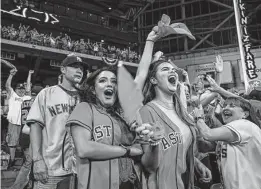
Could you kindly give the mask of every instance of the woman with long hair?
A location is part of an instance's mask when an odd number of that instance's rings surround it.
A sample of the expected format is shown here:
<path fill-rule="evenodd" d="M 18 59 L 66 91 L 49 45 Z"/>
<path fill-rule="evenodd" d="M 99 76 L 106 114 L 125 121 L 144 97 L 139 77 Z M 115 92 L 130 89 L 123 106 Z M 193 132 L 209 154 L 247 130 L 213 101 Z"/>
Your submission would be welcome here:
<path fill-rule="evenodd" d="M 208 182 L 211 178 L 211 173 L 198 159 L 194 157 L 194 148 L 196 137 L 196 133 L 193 119 L 189 115 L 182 104 L 178 92 L 178 75 L 176 72 L 177 67 L 171 62 L 164 60 L 159 60 L 151 64 L 148 76 L 145 83 L 144 92 L 144 105 L 139 111 L 142 124 L 149 123 L 152 125 L 157 125 L 164 129 L 163 137 L 159 142 L 154 145 L 143 145 L 143 149 L 144 153 L 142 157 L 141 161 L 148 175 L 148 189 L 167 189 L 171 188 L 180 189 L 192 189 L 194 186 L 194 165 L 202 177 L 202 181 Z M 136 128 L 136 133 L 145 128 L 141 127 Z"/>
<path fill-rule="evenodd" d="M 119 102 L 117 93 L 118 89 L 116 69 L 110 67 L 106 67 L 95 71 L 88 77 L 87 81 L 88 89 L 84 90 L 81 96 L 82 102 L 76 106 L 68 120 L 67 124 L 70 128 L 74 144 L 76 149 L 77 161 L 78 189 L 100 188 L 129 189 L 141 188 L 139 177 L 140 166 L 136 166 L 136 162 L 140 162 L 140 157 L 143 152 L 140 145 L 133 145 L 136 132 L 130 131 L 130 127 L 123 117 L 123 111 Z M 148 70 L 149 64 L 151 60 L 154 43 L 159 37 L 155 31 L 151 31 L 148 35 L 144 50 L 135 79 L 138 88 L 141 88 L 144 84 Z M 152 133 L 147 129 L 142 129 L 148 136 Z"/>
<path fill-rule="evenodd" d="M 138 176 L 135 172 L 133 165 L 133 158 L 142 154 L 142 150 L 131 145 L 135 135 L 129 130 L 129 127 L 121 116 L 122 111 L 117 99 L 117 79 L 115 69 L 109 68 L 108 67 L 97 70 L 91 74 L 87 80 L 89 88 L 83 91 L 82 96 L 82 102 L 76 106 L 67 122 L 67 126 L 70 126 L 71 133 L 76 150 L 77 160 L 78 189 L 97 188 L 120 188 L 133 189 L 138 187 Z"/>

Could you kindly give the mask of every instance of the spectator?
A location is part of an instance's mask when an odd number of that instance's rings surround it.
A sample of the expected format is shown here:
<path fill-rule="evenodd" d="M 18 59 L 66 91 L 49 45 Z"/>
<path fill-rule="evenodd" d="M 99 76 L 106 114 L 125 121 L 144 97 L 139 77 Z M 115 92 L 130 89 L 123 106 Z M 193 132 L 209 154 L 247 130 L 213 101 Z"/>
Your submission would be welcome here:
<path fill-rule="evenodd" d="M 78 82 L 79 84 L 83 78 L 85 63 L 82 62 L 81 58 L 74 55 L 69 55 L 63 60 L 61 70 L 63 79 L 61 84 L 46 88 L 38 94 L 31 108 L 27 118 L 27 124 L 30 128 L 30 137 L 32 149 L 32 157 L 34 165 L 33 168 L 34 178 L 36 179 L 38 188 L 56 189 L 58 183 L 60 183 L 75 176 L 72 174 L 75 173 L 74 167 L 73 144 L 70 135 L 66 135 L 65 124 L 68 117 L 74 107 L 79 101 L 79 97 L 78 92 L 75 86 Z M 62 153 L 62 149 L 64 149 L 64 153 Z M 64 146 L 63 143 L 63 138 L 64 140 Z"/>
<path fill-rule="evenodd" d="M 70 116 L 67 122 L 67 126 L 71 127 L 72 136 L 75 144 L 77 155 L 77 170 L 79 177 L 78 189 L 95 188 L 101 188 L 111 187 L 121 189 L 133 189 L 137 182 L 139 175 L 136 175 L 134 169 L 134 157 L 143 154 L 141 149 L 131 145 L 134 138 L 134 133 L 131 133 L 128 126 L 121 116 L 121 108 L 117 101 L 117 91 L 116 70 L 105 67 L 97 70 L 91 74 L 87 81 L 90 87 L 90 90 L 85 90 L 83 96 L 82 95 L 83 102 L 77 105 L 75 109 Z M 128 146 L 127 148 L 120 146 L 120 144 Z M 95 176 L 99 172 L 99 177 Z M 92 132 L 93 130 L 97 130 L 97 132 Z M 108 134 L 102 134 L 103 132 Z"/>
<path fill-rule="evenodd" d="M 7 92 L 4 88 L 1 92 L 1 141 L 2 143 L 0 144 L 4 144 L 6 143 L 5 140 L 7 134 L 8 126 L 7 114 L 8 112 L 8 105 Z"/>
<path fill-rule="evenodd" d="M 15 160 L 15 154 L 16 148 L 19 142 L 19 137 L 21 129 L 21 105 L 24 100 L 26 100 L 30 99 L 30 96 L 25 96 L 26 91 L 24 86 L 22 83 L 18 83 L 15 88 L 15 90 L 11 87 L 12 79 L 14 75 L 15 75 L 17 71 L 16 69 L 12 69 L 6 82 L 6 89 L 8 94 L 9 104 L 8 102 L 9 109 L 7 117 L 9 123 L 8 126 L 7 143 L 9 147 L 11 160 L 10 161 L 10 167 L 14 166 Z"/>
<path fill-rule="evenodd" d="M 194 109 L 194 114 L 199 132 L 206 140 L 218 142 L 217 150 L 220 168 L 222 175 L 224 188 L 235 188 L 239 189 L 254 188 L 259 188 L 261 181 L 261 166 L 259 157 L 261 156 L 261 144 L 260 140 L 261 136 L 261 130 L 256 121 L 255 115 L 250 113 L 251 111 L 251 105 L 247 101 L 240 97 L 229 97 L 224 104 L 222 112 L 222 117 L 225 124 L 218 128 L 211 129 L 205 124 L 203 116 L 204 112 L 202 107 Z"/>
<path fill-rule="evenodd" d="M 96 56 L 98 56 L 98 54 L 99 46 L 97 42 L 93 44 L 93 49 L 95 57 Z"/>
<path fill-rule="evenodd" d="M 31 171 L 32 161 L 32 152 L 30 148 L 30 139 L 29 135 L 30 133 L 30 129 L 26 124 L 26 119 L 32 104 L 34 101 L 37 95 L 43 88 L 44 87 L 38 86 L 34 86 L 32 89 L 31 94 L 31 98 L 32 99 L 23 101 L 21 108 L 21 115 L 22 113 L 21 120 L 22 132 L 20 138 L 20 144 L 22 149 L 24 153 L 25 161 L 22 166 L 18 174 L 14 183 L 11 187 L 10 189 L 18 189 L 22 188 L 23 189 L 27 184 L 29 180 L 29 175 Z"/>
<path fill-rule="evenodd" d="M 69 35 L 60 33 L 60 35 L 55 38 L 52 35 L 52 33 L 48 34 L 39 33 L 35 28 L 29 31 L 28 32 L 29 26 L 25 26 L 21 24 L 18 29 L 14 28 L 13 25 L 7 27 L 5 26 L 2 27 L 2 37 L 7 39 L 20 41 L 38 45 L 41 45 L 49 47 L 61 49 L 77 52 L 86 53 L 91 55 L 100 56 L 106 56 L 110 58 L 118 59 L 122 59 L 125 61 L 137 62 L 140 59 L 136 52 L 130 51 L 129 53 L 127 49 L 121 50 L 113 45 L 108 45 L 107 49 L 104 48 L 96 42 L 92 43 L 88 38 L 87 44 L 83 39 L 72 41 Z"/>

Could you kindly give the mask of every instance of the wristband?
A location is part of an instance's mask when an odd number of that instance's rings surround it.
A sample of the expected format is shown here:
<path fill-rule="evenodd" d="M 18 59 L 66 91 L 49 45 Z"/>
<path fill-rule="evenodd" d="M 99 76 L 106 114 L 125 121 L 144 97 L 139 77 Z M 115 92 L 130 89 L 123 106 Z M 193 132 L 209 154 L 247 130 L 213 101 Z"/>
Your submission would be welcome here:
<path fill-rule="evenodd" d="M 149 41 L 154 42 L 153 40 L 148 40 L 148 39 L 145 41 Z"/>
<path fill-rule="evenodd" d="M 204 117 L 198 116 L 200 117 L 197 117 L 195 118 L 196 124 L 199 119 L 203 119 L 204 121 Z"/>
<path fill-rule="evenodd" d="M 121 157 L 129 157 L 130 155 L 130 151 L 131 153 L 130 147 L 127 147 L 121 144 L 120 146 L 124 148 L 126 151 L 126 153 Z"/>
<path fill-rule="evenodd" d="M 160 140 L 156 141 L 150 143 L 151 146 L 155 146 L 159 145 L 160 141 Z"/>

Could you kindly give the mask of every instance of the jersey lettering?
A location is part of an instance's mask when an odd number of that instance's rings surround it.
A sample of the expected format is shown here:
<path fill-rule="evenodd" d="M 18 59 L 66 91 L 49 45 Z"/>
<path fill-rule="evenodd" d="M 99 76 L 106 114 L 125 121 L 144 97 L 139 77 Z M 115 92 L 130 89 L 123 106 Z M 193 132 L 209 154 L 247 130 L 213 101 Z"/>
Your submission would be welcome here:
<path fill-rule="evenodd" d="M 166 150 L 171 147 L 171 146 L 168 141 L 164 136 L 161 141 L 162 143 L 163 149 Z"/>
<path fill-rule="evenodd" d="M 182 142 L 181 143 L 181 138 L 180 133 L 174 132 L 173 132 L 169 134 L 169 139 L 170 139 L 172 144 L 174 145 L 178 143 L 181 144 Z"/>
<path fill-rule="evenodd" d="M 111 136 L 110 131 L 111 126 L 104 126 L 102 127 L 106 129 L 106 137 L 110 137 Z"/>
<path fill-rule="evenodd" d="M 49 106 L 47 107 L 52 117 L 53 117 L 60 114 L 64 113 L 68 113 L 70 114 L 73 110 L 75 106 L 71 106 L 68 104 L 57 104 L 53 106 Z"/>
<path fill-rule="evenodd" d="M 26 124 L 26 120 L 29 112 L 27 111 L 29 110 L 23 109 L 25 110 L 21 110 L 21 125 L 25 125 Z"/>
<path fill-rule="evenodd" d="M 21 106 L 21 124 L 22 126 L 26 124 L 26 120 L 30 109 L 32 104 L 33 104 L 33 101 L 31 100 L 27 100 L 23 101 L 23 102 Z"/>
<path fill-rule="evenodd" d="M 113 136 L 111 134 L 112 127 L 109 125 L 99 125 L 95 127 L 94 130 L 94 136 L 96 140 L 99 140 L 103 138 L 104 137 L 109 137 Z"/>
<path fill-rule="evenodd" d="M 163 149 L 166 150 L 172 146 L 176 145 L 177 143 L 179 144 L 183 143 L 182 142 L 181 134 L 177 132 L 172 132 L 168 134 L 168 137 L 163 137 L 161 141 Z"/>
<path fill-rule="evenodd" d="M 103 132 L 101 128 L 101 126 L 98 126 L 94 129 L 96 138 L 99 139 L 103 137 L 104 136 Z"/>
<path fill-rule="evenodd" d="M 221 155 L 222 158 L 227 158 L 227 144 L 222 144 Z"/>
<path fill-rule="evenodd" d="M 222 158 L 227 158 L 227 149 L 222 149 L 221 155 L 222 153 Z"/>
<path fill-rule="evenodd" d="M 15 101 L 19 101 L 22 102 L 24 100 L 21 98 L 15 97 Z"/>

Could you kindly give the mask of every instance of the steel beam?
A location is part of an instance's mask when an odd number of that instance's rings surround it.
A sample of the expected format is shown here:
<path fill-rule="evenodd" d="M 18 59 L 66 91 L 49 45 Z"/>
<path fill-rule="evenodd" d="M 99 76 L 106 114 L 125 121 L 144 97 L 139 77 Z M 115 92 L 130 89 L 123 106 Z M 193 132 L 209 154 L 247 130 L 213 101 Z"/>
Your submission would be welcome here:
<path fill-rule="evenodd" d="M 166 6 L 158 8 L 153 9 L 151 10 L 147 10 L 146 13 L 148 12 L 152 12 L 160 10 L 164 10 L 170 8 L 177 7 L 183 5 L 182 3 L 178 3 L 178 4 Z M 203 0 L 192 0 L 194 1 L 185 2 L 184 5 L 189 4 L 195 3 L 196 2 L 205 1 Z"/>
<path fill-rule="evenodd" d="M 261 4 L 259 4 L 254 10 L 247 15 L 247 17 L 249 17 L 253 15 L 257 10 L 261 9 Z"/>
<path fill-rule="evenodd" d="M 182 19 L 184 19 L 185 21 L 186 16 L 185 3 L 184 5 L 185 1 L 186 0 L 181 0 L 182 5 L 181 6 L 181 11 Z M 188 49 L 188 41 L 187 37 L 184 37 L 184 50 L 187 51 Z"/>
<path fill-rule="evenodd" d="M 193 50 L 195 49 L 200 45 L 208 38 L 212 35 L 212 33 L 216 31 L 223 25 L 232 17 L 234 16 L 234 12 L 232 13 L 224 20 L 217 26 L 212 31 L 211 33 L 207 35 L 202 39 L 193 47 L 190 49 Z"/>
<path fill-rule="evenodd" d="M 164 41 L 174 39 L 181 38 L 184 36 L 180 35 L 175 35 L 177 36 L 168 37 L 160 40 L 160 41 Z M 214 32 L 221 31 L 222 31 L 234 29 L 237 27 L 235 26 L 232 26 L 228 27 L 224 27 L 220 28 Z M 195 36 L 208 34 L 213 32 L 213 30 L 209 31 L 206 31 L 195 33 L 192 34 Z M 258 25 L 249 25 L 248 28 L 259 27 L 261 27 L 261 24 L 256 24 Z"/>
<path fill-rule="evenodd" d="M 226 10 L 222 11 L 219 11 L 212 13 L 205 14 L 196 16 L 188 17 L 186 17 L 185 21 L 186 19 L 186 21 L 189 20 L 196 19 L 204 17 L 213 16 L 219 14 L 223 14 L 232 12 L 234 10 Z M 151 28 L 156 25 L 148 25 L 140 28 L 141 29 Z M 180 22 L 185 20 L 184 19 L 176 19 L 178 20 L 173 20 L 172 23 L 176 22 Z"/>
<path fill-rule="evenodd" d="M 40 69 L 40 65 L 41 63 L 42 57 L 38 56 L 36 60 L 36 62 L 34 68 L 33 80 L 35 80 L 36 79 Z"/>
<path fill-rule="evenodd" d="M 151 5 L 151 3 L 147 3 L 144 7 L 135 14 L 132 20 L 134 23 L 138 17 Z"/>
<path fill-rule="evenodd" d="M 210 41 L 209 42 L 206 38 L 206 43 L 214 47 L 217 47 L 217 45 L 216 45 Z M 204 38 L 198 35 L 196 37 L 202 40 Z"/>
<path fill-rule="evenodd" d="M 215 0 L 206 0 L 213 3 L 224 7 L 229 9 L 233 9 L 233 6 L 228 5 L 217 1 Z"/>

